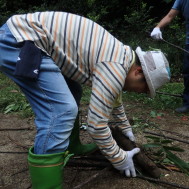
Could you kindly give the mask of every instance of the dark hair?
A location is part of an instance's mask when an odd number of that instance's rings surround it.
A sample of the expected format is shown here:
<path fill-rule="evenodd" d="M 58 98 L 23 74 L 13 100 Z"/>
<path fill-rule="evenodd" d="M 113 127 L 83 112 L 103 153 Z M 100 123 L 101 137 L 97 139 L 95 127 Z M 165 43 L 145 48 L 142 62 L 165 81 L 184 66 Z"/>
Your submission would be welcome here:
<path fill-rule="evenodd" d="M 134 52 L 135 54 L 136 59 L 135 57 L 136 60 L 135 61 L 136 65 L 141 66 L 141 63 L 137 54 L 135 53 L 137 52 Z"/>
<path fill-rule="evenodd" d="M 136 65 L 141 67 L 141 63 L 139 58 L 136 52 L 134 52 L 135 54 L 135 63 Z M 144 82 L 145 81 L 146 83 L 146 79 L 145 76 L 139 80 L 142 82 Z"/>

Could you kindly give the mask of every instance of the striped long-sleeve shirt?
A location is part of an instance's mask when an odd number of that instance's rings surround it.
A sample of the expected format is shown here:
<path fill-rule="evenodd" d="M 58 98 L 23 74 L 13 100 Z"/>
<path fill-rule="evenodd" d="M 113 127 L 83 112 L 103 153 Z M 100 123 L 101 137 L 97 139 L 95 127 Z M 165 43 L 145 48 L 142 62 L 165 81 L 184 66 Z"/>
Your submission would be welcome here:
<path fill-rule="evenodd" d="M 45 52 L 50 55 L 65 76 L 82 84 L 86 84 L 92 86 L 92 90 L 89 107 L 88 116 L 88 131 L 103 153 L 111 162 L 115 166 L 121 166 L 127 155 L 126 152 L 119 148 L 116 142 L 112 137 L 108 122 L 113 109 L 114 102 L 121 92 L 124 85 L 126 76 L 130 66 L 132 55 L 130 47 L 123 44 L 102 27 L 96 23 L 86 18 L 73 14 L 62 12 L 38 12 L 34 13 L 13 16 L 7 21 L 7 25 L 18 42 L 29 40 L 34 42 L 36 46 Z M 120 105 L 114 109 L 114 117 L 116 116 L 120 122 L 120 128 L 125 129 L 131 129 L 122 105 Z"/>

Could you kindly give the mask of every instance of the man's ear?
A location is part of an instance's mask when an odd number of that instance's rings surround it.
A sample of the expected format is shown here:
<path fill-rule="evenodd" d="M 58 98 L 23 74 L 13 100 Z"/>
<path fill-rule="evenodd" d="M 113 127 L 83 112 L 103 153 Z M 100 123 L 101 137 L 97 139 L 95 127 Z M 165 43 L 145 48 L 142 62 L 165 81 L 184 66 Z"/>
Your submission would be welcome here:
<path fill-rule="evenodd" d="M 142 73 L 143 75 L 143 71 L 141 66 L 137 66 L 135 70 L 135 75 L 141 74 Z"/>

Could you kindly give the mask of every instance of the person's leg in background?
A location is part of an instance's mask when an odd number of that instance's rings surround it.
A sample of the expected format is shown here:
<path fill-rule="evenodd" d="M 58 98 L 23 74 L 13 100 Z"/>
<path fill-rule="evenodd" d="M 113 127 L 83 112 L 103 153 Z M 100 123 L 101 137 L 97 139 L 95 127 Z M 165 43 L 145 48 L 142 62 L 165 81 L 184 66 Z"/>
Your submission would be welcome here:
<path fill-rule="evenodd" d="M 175 111 L 179 113 L 185 113 L 189 112 L 189 53 L 185 53 L 184 57 L 183 70 L 184 84 L 183 99 L 183 106 L 179 108 L 178 107 Z M 189 44 L 187 44 L 185 49 L 189 52 Z"/>
<path fill-rule="evenodd" d="M 98 149 L 96 144 L 95 143 L 87 144 L 82 144 L 80 140 L 79 133 L 80 135 L 79 129 L 80 131 L 79 116 L 79 111 L 78 114 L 74 124 L 74 127 L 71 134 L 70 138 L 70 142 L 67 150 L 75 155 L 85 155 L 93 152 Z M 65 77 L 65 79 L 72 94 L 73 95 L 78 106 L 79 108 L 81 98 L 82 96 L 82 88 L 80 84 L 72 80 Z"/>
<path fill-rule="evenodd" d="M 30 149 L 28 159 L 33 188 L 36 189 L 47 189 L 54 188 L 59 189 L 63 188 L 62 184 L 63 180 L 63 168 L 70 155 L 66 152 L 69 142 L 69 137 L 73 128 L 74 122 L 78 112 L 77 105 L 58 67 L 54 63 L 50 57 L 43 55 L 38 80 L 19 77 L 15 77 L 14 74 L 18 57 L 23 44 L 17 43 L 6 25 L 2 26 L 0 29 L 0 70 L 15 82 L 21 89 L 30 103 L 35 115 L 35 123 L 37 128 L 37 132 L 35 140 L 34 147 Z"/>

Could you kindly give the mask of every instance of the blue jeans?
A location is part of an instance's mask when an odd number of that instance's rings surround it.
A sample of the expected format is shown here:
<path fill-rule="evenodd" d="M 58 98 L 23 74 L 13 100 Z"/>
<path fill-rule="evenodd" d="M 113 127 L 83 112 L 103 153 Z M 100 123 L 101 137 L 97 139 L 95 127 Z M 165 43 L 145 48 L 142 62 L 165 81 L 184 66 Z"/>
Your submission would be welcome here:
<path fill-rule="evenodd" d="M 0 70 L 15 82 L 19 86 L 29 102 L 35 115 L 35 122 L 37 130 L 34 145 L 34 154 L 48 154 L 62 152 L 66 150 L 69 144 L 69 137 L 73 128 L 75 119 L 78 112 L 78 108 L 73 96 L 70 91 L 64 78 L 60 70 L 54 62 L 50 57 L 43 53 L 42 54 L 42 60 L 38 79 L 29 79 L 21 77 L 16 77 L 14 73 L 16 66 L 18 55 L 19 57 L 20 49 L 23 44 L 17 42 L 11 33 L 6 24 L 0 28 Z"/>

